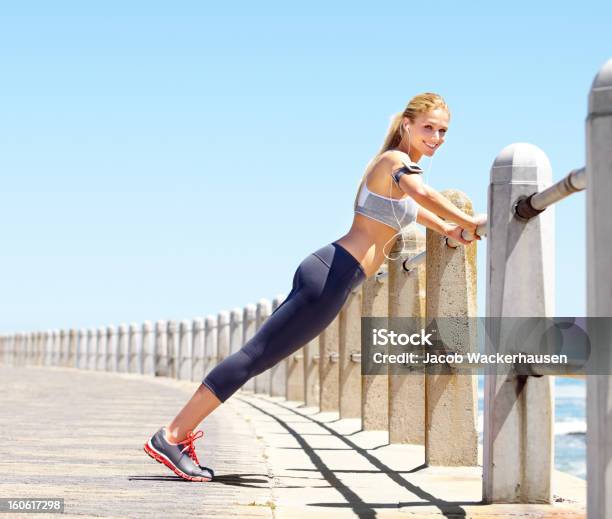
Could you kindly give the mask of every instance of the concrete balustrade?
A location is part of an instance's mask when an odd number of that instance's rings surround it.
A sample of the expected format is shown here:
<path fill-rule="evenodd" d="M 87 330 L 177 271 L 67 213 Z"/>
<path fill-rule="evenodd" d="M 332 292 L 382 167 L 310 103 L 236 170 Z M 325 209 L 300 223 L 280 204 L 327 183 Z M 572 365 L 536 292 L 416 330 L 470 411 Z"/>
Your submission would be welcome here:
<path fill-rule="evenodd" d="M 118 372 L 118 342 L 117 331 L 116 327 L 112 325 L 108 325 L 106 328 L 107 344 L 107 349 L 109 353 L 109 357 L 107 360 L 107 369 L 110 371 Z"/>
<path fill-rule="evenodd" d="M 177 378 L 177 363 L 179 348 L 179 339 L 177 322 L 174 320 L 169 320 L 167 323 L 167 376 L 171 378 Z"/>
<path fill-rule="evenodd" d="M 154 333 L 152 321 L 145 321 L 142 325 L 142 350 L 143 354 L 142 359 L 142 373 L 151 376 L 155 376 L 155 359 L 156 361 L 154 342 Z"/>
<path fill-rule="evenodd" d="M 107 336 L 105 327 L 101 327 L 96 330 L 96 344 L 95 367 L 96 370 L 104 371 L 106 367 L 107 349 Z"/>
<path fill-rule="evenodd" d="M 612 316 L 612 155 L 612 60 L 608 60 L 595 77 L 590 90 L 586 126 L 587 221 L 587 315 L 595 318 Z M 587 508 L 589 519 L 612 519 L 612 400 L 612 359 L 610 355 L 612 348 L 612 329 L 599 325 L 597 330 L 590 327 L 588 331 L 596 348 L 600 349 L 601 367 L 608 374 L 587 377 Z"/>
<path fill-rule="evenodd" d="M 167 329 L 167 322 L 163 320 L 157 320 L 155 327 L 154 347 L 155 357 L 155 376 L 168 376 L 168 352 Z"/>
<path fill-rule="evenodd" d="M 319 370 L 319 407 L 321 411 L 339 411 L 339 335 L 339 314 L 319 336 L 318 368 Z"/>
<path fill-rule="evenodd" d="M 225 311 L 221 311 L 218 315 L 217 322 L 217 361 L 220 362 L 230 354 L 230 339 L 229 316 L 229 312 Z"/>
<path fill-rule="evenodd" d="M 96 355 L 97 347 L 97 342 L 95 332 L 95 330 L 90 328 L 86 332 L 86 340 L 87 362 L 87 367 L 91 370 L 95 370 Z"/>
<path fill-rule="evenodd" d="M 448 246 L 444 237 L 428 229 L 426 235 L 426 323 L 436 329 L 444 343 L 448 352 L 468 353 L 476 350 L 476 322 L 473 318 L 477 316 L 476 297 L 476 242 L 454 248 Z M 455 466 L 471 466 L 477 464 L 478 443 L 477 424 L 477 375 L 435 373 L 428 369 L 425 376 L 425 460 L 428 465 Z M 465 194 L 455 190 L 448 190 L 441 193 L 466 214 L 473 214 L 472 204 Z M 443 319 L 449 317 L 462 319 L 451 327 Z M 438 326 L 433 322 L 440 317 L 444 326 Z"/>
<path fill-rule="evenodd" d="M 266 299 L 260 299 L 256 305 L 246 305 L 244 313 L 244 333 L 245 343 L 252 338 L 261 327 L 265 321 L 271 314 L 271 302 Z M 250 388 L 256 393 L 270 394 L 270 379 L 271 375 L 270 370 L 266 371 L 258 375 L 253 378 L 253 384 Z"/>
<path fill-rule="evenodd" d="M 205 319 L 204 330 L 204 366 L 201 380 L 203 380 L 213 367 L 217 364 L 218 360 L 217 333 L 218 326 L 216 317 L 212 315 L 208 315 Z"/>
<path fill-rule="evenodd" d="M 118 326 L 117 339 L 117 347 L 118 359 L 117 363 L 118 367 L 118 371 L 123 372 L 127 372 L 129 364 L 128 365 L 129 360 L 128 341 L 129 340 L 128 333 L 128 326 L 126 323 L 122 323 Z"/>
<path fill-rule="evenodd" d="M 257 315 L 257 307 L 252 304 L 247 304 L 242 310 L 241 320 L 242 322 L 242 335 L 241 348 L 254 335 L 258 326 Z M 248 380 L 242 389 L 249 392 L 257 391 L 257 386 L 261 387 L 263 384 L 263 378 L 266 374 L 261 374 Z"/>
<path fill-rule="evenodd" d="M 361 417 L 363 430 L 387 430 L 389 410 L 388 405 L 388 374 L 366 374 L 361 376 Z M 388 316 L 388 302 L 389 298 L 388 285 L 388 259 L 385 259 L 379 270 L 380 276 L 372 276 L 363 282 L 362 289 L 362 302 L 361 315 L 366 316 L 383 318 Z M 393 242 L 389 250 L 393 249 L 397 243 Z"/>
<path fill-rule="evenodd" d="M 414 269 L 408 272 L 403 267 L 404 260 L 414 258 L 425 251 L 425 236 L 413 225 L 404 230 L 401 237 L 397 239 L 389 257 L 396 258 L 388 263 L 388 314 L 390 318 L 423 318 L 425 314 L 425 263 L 420 264 Z M 425 430 L 425 375 L 423 370 L 415 369 L 410 375 L 390 367 L 388 377 L 388 413 L 389 443 L 424 444 Z M 401 250 L 405 252 L 399 257 Z"/>
<path fill-rule="evenodd" d="M 182 320 L 179 325 L 179 333 L 177 361 L 177 378 L 181 380 L 191 380 L 192 376 L 193 340 L 193 335 L 192 322 L 188 320 Z"/>
<path fill-rule="evenodd" d="M 304 384 L 304 390 L 303 401 L 306 406 L 319 406 L 320 392 L 319 367 L 318 365 L 319 357 L 319 347 L 320 335 L 311 340 L 302 348 L 303 352 L 303 360 L 304 372 L 303 376 Z"/>
<path fill-rule="evenodd" d="M 486 317 L 554 316 L 554 208 L 550 208 L 535 218 L 525 222 L 513 217 L 513 205 L 519 198 L 544 189 L 552 184 L 552 175 L 550 162 L 542 150 L 530 144 L 520 143 L 506 146 L 496 158 L 491 169 L 488 205 L 489 227 L 487 254 Z M 483 497 L 486 502 L 550 502 L 552 497 L 553 443 L 554 402 L 552 377 L 528 377 L 509 372 L 499 374 L 499 369 L 485 377 L 484 405 L 485 409 L 483 476 Z M 504 344 L 508 332 L 504 327 L 506 321 L 501 321 L 499 336 L 492 337 L 493 344 Z"/>
<path fill-rule="evenodd" d="M 365 282 L 358 287 L 352 290 L 339 314 L 339 384 L 341 389 L 339 397 L 339 412 L 340 418 L 361 418 L 361 344 L 361 321 L 362 299 L 362 288 Z"/>
<path fill-rule="evenodd" d="M 285 397 L 287 393 L 287 368 L 289 359 L 283 359 L 275 365 L 270 368 L 270 396 L 280 396 Z M 273 312 L 280 306 L 287 296 L 282 294 L 278 294 L 273 298 L 271 311 Z"/>
<path fill-rule="evenodd" d="M 205 356 L 205 347 L 204 318 L 196 318 L 192 320 L 193 340 L 193 348 L 192 367 L 190 380 L 195 381 L 199 381 L 203 379 Z"/>

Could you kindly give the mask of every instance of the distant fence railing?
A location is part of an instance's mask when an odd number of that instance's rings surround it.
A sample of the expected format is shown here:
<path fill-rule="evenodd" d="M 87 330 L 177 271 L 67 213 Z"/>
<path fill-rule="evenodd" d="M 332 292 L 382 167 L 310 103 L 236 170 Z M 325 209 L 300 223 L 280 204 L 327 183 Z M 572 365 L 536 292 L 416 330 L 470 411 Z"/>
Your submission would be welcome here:
<path fill-rule="evenodd" d="M 361 374 L 361 316 L 433 318 L 476 316 L 476 244 L 458 247 L 430 230 L 424 236 L 413 226 L 408 226 L 392 251 L 398 259 L 386 261 L 379 272 L 352 292 L 338 316 L 318 337 L 267 371 L 249 380 L 242 390 L 300 401 L 324 411 L 338 411 L 340 418 L 361 418 L 364 430 L 388 430 L 390 443 L 424 444 L 426 464 L 444 466 L 473 466 L 478 464 L 476 375 L 450 374 L 375 375 Z M 595 77 L 589 99 L 586 164 L 553 186 L 550 164 L 544 152 L 530 144 L 513 144 L 503 149 L 492 164 L 488 199 L 486 317 L 554 316 L 554 225 L 552 212 L 545 209 L 573 192 L 587 188 L 587 295 L 589 316 L 612 316 L 612 59 Z M 54 330 L 0 335 L 0 360 L 9 365 L 63 366 L 94 370 L 135 373 L 199 381 L 221 360 L 241 348 L 286 297 L 279 295 L 270 303 L 266 298 L 253 305 L 190 320 L 135 323 L 91 329 Z M 485 502 L 551 502 L 554 434 L 553 380 L 552 376 L 492 375 L 485 376 L 483 494 Z M 590 519 L 612 517 L 606 497 L 612 495 L 612 414 L 612 377 L 588 375 L 588 512 Z M 460 191 L 449 190 L 442 193 L 465 213 L 474 214 L 470 200 Z M 459 338 L 464 352 L 474 350 L 473 330 L 466 329 Z"/>

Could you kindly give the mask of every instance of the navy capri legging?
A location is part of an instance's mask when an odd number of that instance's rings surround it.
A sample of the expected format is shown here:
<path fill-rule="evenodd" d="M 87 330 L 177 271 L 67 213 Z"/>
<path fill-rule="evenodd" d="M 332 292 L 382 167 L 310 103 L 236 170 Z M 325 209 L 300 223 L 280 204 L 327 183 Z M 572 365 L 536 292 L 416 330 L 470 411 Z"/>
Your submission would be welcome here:
<path fill-rule="evenodd" d="M 340 245 L 333 242 L 312 253 L 301 262 L 294 275 L 292 289 L 287 297 L 264 322 L 256 333 L 241 349 L 227 357 L 211 370 L 202 382 L 206 386 L 215 394 L 220 401 L 224 402 L 250 378 L 263 372 L 296 351 L 321 333 L 333 320 L 340 311 L 351 291 L 362 283 L 367 277 L 359 261 Z"/>

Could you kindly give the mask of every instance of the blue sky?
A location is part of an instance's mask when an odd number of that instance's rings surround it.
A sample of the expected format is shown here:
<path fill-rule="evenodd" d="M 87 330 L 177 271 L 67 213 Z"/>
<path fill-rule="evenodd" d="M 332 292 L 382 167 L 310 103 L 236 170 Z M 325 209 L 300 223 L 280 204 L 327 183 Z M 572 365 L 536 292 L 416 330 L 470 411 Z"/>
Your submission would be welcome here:
<path fill-rule="evenodd" d="M 443 94 L 453 113 L 447 141 L 431 162 L 423 158 L 427 182 L 437 189 L 456 188 L 468 194 L 478 212 L 485 212 L 490 165 L 499 151 L 511 142 L 532 142 L 549 154 L 555 181 L 585 161 L 584 125 L 589 87 L 599 67 L 612 55 L 609 33 L 612 11 L 609 3 L 431 3 L 386 2 L 384 12 L 371 3 L 327 3 L 87 2 L 21 2 L 3 6 L 0 18 L 0 137 L 4 145 L 0 157 L 0 234 L 2 241 L 0 332 L 95 326 L 148 320 L 193 318 L 288 293 L 295 268 L 306 255 L 345 234 L 350 227 L 356 186 L 368 161 L 380 146 L 392 113 L 402 110 L 413 95 L 426 90 Z M 557 315 L 585 315 L 585 198 L 582 192 L 556 206 Z M 485 241 L 479 244 L 479 315 L 484 315 Z"/>

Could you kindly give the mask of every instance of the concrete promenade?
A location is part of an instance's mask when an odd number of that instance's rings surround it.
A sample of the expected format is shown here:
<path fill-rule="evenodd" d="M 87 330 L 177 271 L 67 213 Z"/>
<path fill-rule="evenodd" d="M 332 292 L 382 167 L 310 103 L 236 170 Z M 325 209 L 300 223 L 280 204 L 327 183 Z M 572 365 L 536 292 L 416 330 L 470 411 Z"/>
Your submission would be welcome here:
<path fill-rule="evenodd" d="M 16 367 L 0 365 L 0 497 L 26 498 L 64 497 L 66 517 L 269 517 L 273 518 L 416 517 L 480 518 L 532 517 L 585 518 L 586 482 L 555 471 L 553 481 L 555 498 L 555 505 L 482 505 L 482 467 L 456 468 L 425 467 L 423 446 L 389 445 L 387 431 L 360 431 L 360 419 L 339 419 L 337 413 L 323 413 L 293 401 L 239 392 L 200 425 L 206 436 L 195 443 L 200 462 L 215 469 L 216 479 L 209 483 L 186 483 L 145 454 L 141 447 L 149 436 L 176 414 L 199 383 L 121 373 L 111 373 L 55 367 Z M 32 517 L 32 514 L 1 514 L 7 517 Z M 34 517 L 60 517 L 52 514 L 38 514 Z"/>

